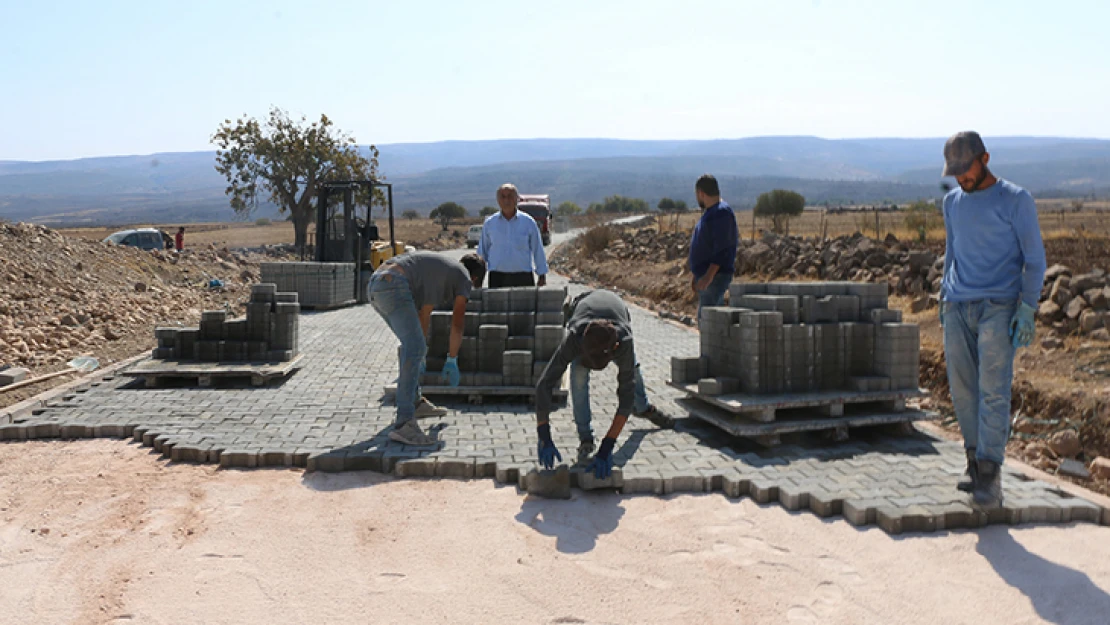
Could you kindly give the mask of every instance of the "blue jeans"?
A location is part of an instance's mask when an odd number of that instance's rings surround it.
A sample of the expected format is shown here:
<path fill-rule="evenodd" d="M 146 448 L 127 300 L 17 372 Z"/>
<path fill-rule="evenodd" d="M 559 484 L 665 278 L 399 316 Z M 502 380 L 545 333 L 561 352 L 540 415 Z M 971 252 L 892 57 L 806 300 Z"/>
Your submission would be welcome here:
<path fill-rule="evenodd" d="M 966 448 L 976 448 L 976 458 L 1002 464 L 1010 431 L 1011 391 L 1015 350 L 1009 334 L 1009 327 L 1017 305 L 1016 301 L 983 300 L 968 302 L 946 302 L 943 333 L 948 378 L 952 400 Z"/>
<path fill-rule="evenodd" d="M 401 343 L 400 367 L 396 395 L 397 414 L 395 424 L 399 426 L 415 418 L 414 412 L 416 403 L 421 394 L 419 383 L 424 370 L 427 347 L 426 341 L 409 283 L 404 277 L 389 273 L 377 272 L 371 276 L 367 289 L 371 305 L 385 321 Z"/>
<path fill-rule="evenodd" d="M 707 288 L 699 293 L 698 321 L 700 321 L 703 308 L 710 307 L 723 306 L 724 302 L 724 295 L 727 291 L 732 281 L 733 275 L 733 271 L 719 271 L 711 281 Z"/>
<path fill-rule="evenodd" d="M 589 382 L 591 369 L 580 364 L 577 359 L 570 364 L 570 387 L 574 419 L 580 440 L 593 440 L 592 419 L 589 392 Z M 633 412 L 638 413 L 644 413 L 650 406 L 638 362 L 635 367 L 634 384 L 634 401 Z"/>

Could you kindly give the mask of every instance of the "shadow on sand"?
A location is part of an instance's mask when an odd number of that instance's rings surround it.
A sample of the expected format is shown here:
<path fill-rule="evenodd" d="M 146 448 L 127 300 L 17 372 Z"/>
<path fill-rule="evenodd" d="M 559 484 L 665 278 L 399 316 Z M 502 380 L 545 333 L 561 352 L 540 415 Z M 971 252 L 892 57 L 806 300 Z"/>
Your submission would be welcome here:
<path fill-rule="evenodd" d="M 1110 621 L 1110 595 L 1094 584 L 1087 574 L 1050 561 L 1029 551 L 1013 538 L 1009 528 L 996 526 L 979 530 L 976 551 L 983 556 L 1006 583 L 1023 593 L 1030 601 L 1039 616 L 1046 621 L 1058 625 L 1104 625 Z"/>

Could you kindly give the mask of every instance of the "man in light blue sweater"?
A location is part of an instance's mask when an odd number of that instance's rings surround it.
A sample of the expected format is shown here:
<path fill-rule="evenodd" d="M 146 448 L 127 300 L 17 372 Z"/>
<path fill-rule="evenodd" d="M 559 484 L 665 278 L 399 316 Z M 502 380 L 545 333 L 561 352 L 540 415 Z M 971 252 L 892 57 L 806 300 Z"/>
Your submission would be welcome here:
<path fill-rule="evenodd" d="M 946 143 L 944 176 L 955 176 L 960 187 L 946 194 L 942 207 L 946 231 L 946 251 L 940 297 L 940 319 L 943 329 L 948 378 L 953 404 L 964 440 L 968 463 L 967 473 L 956 487 L 972 494 L 975 503 L 986 508 L 1002 505 L 1001 469 L 1010 432 L 1011 388 L 1015 350 L 1030 344 L 1035 335 L 1034 316 L 1044 279 L 1046 260 L 1035 203 L 1029 192 L 1007 181 L 996 178 L 988 169 L 989 155 L 978 133 L 967 131 L 952 136 Z"/>

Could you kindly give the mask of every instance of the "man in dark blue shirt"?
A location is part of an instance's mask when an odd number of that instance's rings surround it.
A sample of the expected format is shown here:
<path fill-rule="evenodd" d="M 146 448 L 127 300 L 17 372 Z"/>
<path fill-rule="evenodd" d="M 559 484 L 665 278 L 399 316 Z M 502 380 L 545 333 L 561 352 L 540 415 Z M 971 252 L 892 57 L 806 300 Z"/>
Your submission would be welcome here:
<path fill-rule="evenodd" d="M 719 187 L 715 177 L 705 173 L 695 183 L 695 192 L 698 205 L 704 212 L 694 230 L 689 253 L 688 265 L 692 275 L 691 285 L 699 301 L 698 315 L 699 319 L 703 308 L 723 305 L 724 294 L 728 289 L 734 273 L 738 244 L 738 230 L 733 210 L 725 201 L 721 200 Z"/>

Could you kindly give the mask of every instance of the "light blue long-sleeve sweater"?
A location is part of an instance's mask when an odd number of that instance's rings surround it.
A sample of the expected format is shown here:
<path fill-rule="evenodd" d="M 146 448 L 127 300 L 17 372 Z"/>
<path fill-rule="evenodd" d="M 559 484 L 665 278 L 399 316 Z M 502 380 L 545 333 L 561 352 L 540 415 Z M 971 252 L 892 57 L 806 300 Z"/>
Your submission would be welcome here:
<path fill-rule="evenodd" d="M 944 197 L 943 210 L 946 232 L 946 252 L 940 298 L 946 301 L 957 302 L 996 299 L 1015 301 L 1019 299 L 1033 307 L 1037 307 L 1046 269 L 1046 258 L 1034 200 L 1027 191 L 1007 181 L 1001 179 L 985 190 L 967 193 L 958 187 Z"/>

